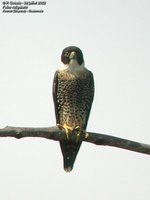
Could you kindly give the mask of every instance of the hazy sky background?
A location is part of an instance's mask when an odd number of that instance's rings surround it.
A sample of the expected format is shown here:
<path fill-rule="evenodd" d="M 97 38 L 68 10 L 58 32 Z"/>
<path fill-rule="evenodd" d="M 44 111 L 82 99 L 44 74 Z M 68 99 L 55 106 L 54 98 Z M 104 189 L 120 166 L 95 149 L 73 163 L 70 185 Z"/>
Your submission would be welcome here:
<path fill-rule="evenodd" d="M 2 129 L 5 125 L 31 127 L 43 127 L 56 125 L 52 97 L 52 84 L 54 72 L 59 68 L 61 51 L 65 46 L 76 45 L 82 49 L 84 56 L 86 67 L 93 72 L 95 79 L 96 93 L 87 130 L 116 136 L 150 144 L 150 26 L 150 0 L 104 0 L 80 0 L 72 1 L 66 0 L 56 1 L 46 1 L 43 14 L 4 14 L 0 12 L 0 125 Z M 141 200 L 150 199 L 150 157 L 146 155 L 111 147 L 98 146 L 88 143 L 83 143 L 73 169 L 72 173 L 66 173 L 63 169 L 62 156 L 58 142 L 39 138 L 29 138 L 17 140 L 12 138 L 0 138 L 0 200 L 44 200 L 57 199 L 74 200 L 78 199 L 95 200 Z"/>

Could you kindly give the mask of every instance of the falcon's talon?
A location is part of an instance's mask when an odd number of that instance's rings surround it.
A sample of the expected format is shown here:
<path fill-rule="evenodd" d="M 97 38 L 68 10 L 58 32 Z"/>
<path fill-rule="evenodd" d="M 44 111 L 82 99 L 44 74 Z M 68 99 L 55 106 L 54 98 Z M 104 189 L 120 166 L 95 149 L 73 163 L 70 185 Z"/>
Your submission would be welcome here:
<path fill-rule="evenodd" d="M 80 142 L 78 141 L 82 140 L 83 136 L 85 137 L 85 130 L 78 126 L 74 129 L 76 129 L 78 130 L 76 135 L 77 137 L 76 138 L 76 142 Z M 78 128 L 79 129 L 77 129 L 77 128 Z"/>
<path fill-rule="evenodd" d="M 77 135 L 76 142 L 79 142 L 80 136 L 80 132 L 78 132 Z"/>
<path fill-rule="evenodd" d="M 70 134 L 72 131 L 73 130 L 72 127 L 69 126 L 65 124 L 64 125 L 58 124 L 56 125 L 61 129 L 65 129 L 65 133 L 68 140 L 69 140 L 70 136 Z"/>
<path fill-rule="evenodd" d="M 75 130 L 79 130 L 80 128 L 81 127 L 77 126 L 73 129 Z"/>
<path fill-rule="evenodd" d="M 61 124 L 57 124 L 58 128 L 60 129 L 64 128 Z"/>
<path fill-rule="evenodd" d="M 86 131 L 85 133 L 85 136 L 84 136 L 86 140 L 89 136 L 89 135 Z"/>

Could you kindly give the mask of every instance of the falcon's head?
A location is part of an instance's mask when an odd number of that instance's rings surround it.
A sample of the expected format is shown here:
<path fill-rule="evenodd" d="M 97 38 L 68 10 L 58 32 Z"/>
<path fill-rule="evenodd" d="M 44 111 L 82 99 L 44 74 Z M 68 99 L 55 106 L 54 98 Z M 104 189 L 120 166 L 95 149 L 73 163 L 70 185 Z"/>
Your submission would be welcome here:
<path fill-rule="evenodd" d="M 78 47 L 74 46 L 68 46 L 70 47 L 66 47 L 62 52 L 61 56 L 61 60 L 64 65 L 68 65 L 71 64 L 72 61 L 76 61 L 78 64 L 78 65 L 82 66 L 80 65 L 84 64 L 84 61 L 82 52 Z"/>

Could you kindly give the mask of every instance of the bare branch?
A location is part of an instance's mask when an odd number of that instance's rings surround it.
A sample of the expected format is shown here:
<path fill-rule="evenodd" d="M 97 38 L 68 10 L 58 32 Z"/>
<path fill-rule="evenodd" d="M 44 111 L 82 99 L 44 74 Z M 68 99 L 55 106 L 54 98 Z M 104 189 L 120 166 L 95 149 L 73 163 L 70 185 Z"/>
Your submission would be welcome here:
<path fill-rule="evenodd" d="M 42 137 L 48 139 L 57 140 L 55 141 L 63 140 L 64 136 L 65 136 L 64 131 L 59 129 L 57 126 L 51 127 L 36 128 L 30 127 L 18 127 L 6 126 L 5 128 L 1 129 L 0 130 L 0 137 L 14 137 L 18 139 L 26 137 Z"/>
<path fill-rule="evenodd" d="M 66 138 L 66 136 L 64 130 L 60 130 L 57 126 L 40 128 L 36 128 L 16 127 L 12 127 L 8 126 L 0 130 L 0 137 L 14 137 L 18 139 L 26 137 L 42 137 L 47 139 L 51 139 L 56 141 L 65 140 Z M 110 146 L 117 147 L 133 151 L 150 155 L 150 145 L 136 142 L 129 140 L 124 139 L 116 137 L 103 134 L 94 133 L 90 132 L 87 132 L 85 138 L 83 138 L 83 141 L 92 143 L 98 145 L 105 145 Z"/>
<path fill-rule="evenodd" d="M 84 139 L 86 140 L 85 141 L 93 143 L 97 145 L 104 145 L 116 147 L 125 149 L 133 151 L 150 155 L 150 145 L 133 141 L 121 138 L 108 135 L 101 134 L 89 132 L 87 133 L 88 137 Z"/>

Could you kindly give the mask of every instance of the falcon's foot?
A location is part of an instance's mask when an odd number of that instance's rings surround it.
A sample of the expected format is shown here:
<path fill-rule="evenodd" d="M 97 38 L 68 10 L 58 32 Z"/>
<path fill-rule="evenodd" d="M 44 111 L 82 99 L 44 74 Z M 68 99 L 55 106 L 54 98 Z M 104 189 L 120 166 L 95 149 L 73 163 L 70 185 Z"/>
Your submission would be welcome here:
<path fill-rule="evenodd" d="M 72 127 L 68 126 L 67 124 L 61 125 L 62 124 L 57 124 L 57 126 L 61 129 L 65 129 L 65 133 L 68 140 L 70 139 L 70 134 L 74 133 L 76 136 L 76 142 L 79 142 L 85 134 L 85 130 L 83 130 L 80 126 Z"/>
<path fill-rule="evenodd" d="M 64 125 L 58 124 L 57 125 L 61 130 L 62 128 L 65 129 L 65 133 L 68 140 L 69 140 L 70 136 L 70 134 L 73 130 L 73 128 L 65 124 Z"/>
<path fill-rule="evenodd" d="M 85 129 L 84 131 L 81 127 L 77 126 L 76 126 L 74 130 L 78 131 L 77 132 L 77 135 L 76 142 L 79 142 L 85 134 Z"/>

